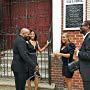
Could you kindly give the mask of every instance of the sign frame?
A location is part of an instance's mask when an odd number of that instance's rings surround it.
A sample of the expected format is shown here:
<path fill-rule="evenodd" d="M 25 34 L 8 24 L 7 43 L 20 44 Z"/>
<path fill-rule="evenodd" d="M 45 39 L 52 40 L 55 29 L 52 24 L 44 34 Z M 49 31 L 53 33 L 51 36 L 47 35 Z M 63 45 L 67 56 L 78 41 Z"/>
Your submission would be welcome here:
<path fill-rule="evenodd" d="M 63 7 L 64 12 L 63 10 L 63 17 L 64 15 L 63 20 L 63 30 L 80 30 L 80 28 L 78 27 L 74 27 L 66 28 L 66 5 L 76 5 L 80 4 L 78 5 L 82 4 L 83 6 L 83 21 L 85 21 L 86 17 L 86 0 L 78 0 L 80 2 L 74 2 L 77 1 L 77 0 L 64 0 L 64 5 L 63 3 L 64 9 Z"/>

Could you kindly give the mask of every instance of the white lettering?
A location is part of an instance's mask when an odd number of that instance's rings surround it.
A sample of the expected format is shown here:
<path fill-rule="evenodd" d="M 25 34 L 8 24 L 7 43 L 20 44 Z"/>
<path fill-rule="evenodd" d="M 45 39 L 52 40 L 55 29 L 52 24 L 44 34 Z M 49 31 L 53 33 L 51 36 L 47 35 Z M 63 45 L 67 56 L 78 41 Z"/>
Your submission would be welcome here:
<path fill-rule="evenodd" d="M 66 0 L 66 3 L 76 3 L 83 2 L 83 0 Z"/>

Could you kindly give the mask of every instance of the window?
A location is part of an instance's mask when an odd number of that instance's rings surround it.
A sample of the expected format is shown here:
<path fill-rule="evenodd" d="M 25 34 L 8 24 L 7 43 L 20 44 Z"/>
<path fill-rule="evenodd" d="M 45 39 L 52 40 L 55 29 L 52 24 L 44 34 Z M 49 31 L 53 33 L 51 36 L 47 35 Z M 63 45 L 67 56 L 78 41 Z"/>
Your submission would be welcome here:
<path fill-rule="evenodd" d="M 63 17 L 64 21 L 64 30 L 79 30 L 79 28 L 81 24 L 85 19 L 85 4 L 86 4 L 85 0 L 64 0 L 64 19 Z"/>

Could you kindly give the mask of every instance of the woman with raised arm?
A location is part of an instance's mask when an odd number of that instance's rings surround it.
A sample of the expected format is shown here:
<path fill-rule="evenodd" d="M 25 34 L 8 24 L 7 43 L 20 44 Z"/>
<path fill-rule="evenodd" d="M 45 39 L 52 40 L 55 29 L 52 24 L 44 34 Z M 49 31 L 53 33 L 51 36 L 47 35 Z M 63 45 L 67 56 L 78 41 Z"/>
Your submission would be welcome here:
<path fill-rule="evenodd" d="M 27 44 L 27 47 L 30 53 L 30 57 L 34 60 L 32 61 L 38 65 L 37 60 L 37 54 L 36 53 L 37 51 L 41 52 L 47 48 L 49 44 L 48 40 L 46 44 L 43 48 L 40 48 L 39 43 L 38 45 L 37 37 L 36 33 L 32 30 L 30 30 L 30 38 Z M 31 80 L 33 80 L 35 85 L 35 90 L 38 90 L 38 83 L 40 79 L 38 78 L 40 78 L 39 69 L 38 70 L 39 66 L 38 66 L 37 70 L 34 70 L 33 67 L 29 66 L 28 67 L 28 73 L 27 77 L 28 75 L 27 79 L 28 77 L 27 82 L 28 86 L 28 90 L 31 90 Z"/>

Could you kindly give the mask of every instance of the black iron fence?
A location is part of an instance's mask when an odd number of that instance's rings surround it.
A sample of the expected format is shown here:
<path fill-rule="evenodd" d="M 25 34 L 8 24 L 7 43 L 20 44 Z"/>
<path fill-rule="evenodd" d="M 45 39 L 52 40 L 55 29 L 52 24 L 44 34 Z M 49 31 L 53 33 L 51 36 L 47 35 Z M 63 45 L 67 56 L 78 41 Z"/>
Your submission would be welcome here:
<path fill-rule="evenodd" d="M 42 2 L 44 1 L 45 3 L 45 1 L 49 3 L 51 3 L 51 0 L 26 0 L 27 1 L 23 0 L 1 0 L 0 3 L 0 19 L 1 17 L 0 24 L 0 77 L 13 77 L 13 72 L 11 70 L 11 64 L 13 57 L 13 49 L 12 51 L 13 43 L 14 41 L 19 32 L 19 27 L 18 29 L 19 25 L 21 27 L 26 27 L 31 28 L 29 27 L 30 25 L 33 29 L 35 27 L 36 29 L 36 31 L 39 36 L 40 44 L 44 44 L 43 45 L 46 43 L 46 39 L 48 39 L 48 37 L 52 44 L 52 32 L 51 26 L 52 27 L 50 23 L 51 23 L 51 18 L 50 18 L 48 26 L 42 26 L 43 32 L 41 29 L 40 31 L 41 26 L 39 26 L 39 25 L 35 23 L 37 16 L 34 15 L 36 15 L 36 11 L 37 7 L 31 9 L 34 10 L 30 12 L 32 12 L 30 15 L 29 10 L 27 7 L 28 4 L 29 8 L 31 4 L 32 7 L 36 6 L 38 7 L 40 1 Z M 50 81 L 50 54 L 52 51 L 52 45 L 51 43 L 48 48 L 49 49 L 47 49 L 41 53 L 37 52 L 38 53 L 37 55 L 39 56 L 37 56 L 40 69 L 40 73 L 43 80 L 51 82 Z M 50 17 L 51 14 L 47 14 L 45 18 Z M 22 12 L 21 13 L 17 10 L 19 9 L 17 8 L 21 8 Z M 28 19 L 33 20 L 30 24 Z M 15 10 L 16 10 L 18 11 L 14 11 Z M 43 38 L 42 36 L 43 33 Z M 35 1 L 35 3 L 33 2 Z M 24 6 L 24 10 L 23 8 Z M 16 7 L 17 9 L 15 9 Z M 33 24 L 34 22 L 35 24 Z M 36 24 L 37 26 L 35 26 Z M 45 31 L 44 29 L 45 27 Z M 20 14 L 17 14 L 18 13 Z M 39 32 L 38 30 L 39 29 Z"/>

